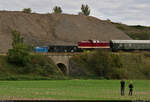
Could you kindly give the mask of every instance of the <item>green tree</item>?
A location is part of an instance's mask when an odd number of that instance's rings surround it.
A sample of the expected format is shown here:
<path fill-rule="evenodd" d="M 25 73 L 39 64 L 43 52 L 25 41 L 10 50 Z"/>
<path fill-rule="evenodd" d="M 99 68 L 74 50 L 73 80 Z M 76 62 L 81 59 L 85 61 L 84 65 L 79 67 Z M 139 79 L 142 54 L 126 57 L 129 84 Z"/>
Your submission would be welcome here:
<path fill-rule="evenodd" d="M 12 46 L 14 47 L 18 44 L 23 44 L 24 40 L 24 39 L 25 38 L 21 37 L 20 32 L 19 32 L 15 30 L 13 30 L 12 33 L 12 41 L 13 39 Z"/>
<path fill-rule="evenodd" d="M 62 13 L 62 11 L 61 7 L 57 6 L 56 5 L 53 9 L 54 13 Z"/>
<path fill-rule="evenodd" d="M 23 11 L 25 13 L 31 13 L 32 12 L 31 8 L 24 8 Z"/>
<path fill-rule="evenodd" d="M 85 53 L 77 57 L 73 57 L 74 59 L 74 60 L 79 68 L 83 70 L 81 70 L 81 76 L 82 74 L 85 75 L 89 76 L 94 75 L 102 78 L 111 79 L 120 79 L 125 77 L 125 71 L 123 67 L 123 65 L 121 61 L 119 56 L 106 51 L 102 51 L 96 50 L 98 51 L 93 51 L 90 53 Z"/>
<path fill-rule="evenodd" d="M 24 66 L 28 63 L 30 62 L 31 58 L 30 57 L 30 53 L 29 46 L 25 44 L 24 45 L 23 37 L 20 36 L 20 32 L 19 32 L 15 30 L 12 31 L 13 40 L 12 45 L 12 49 L 9 49 L 7 54 L 8 56 L 8 62 L 18 65 L 20 65 Z"/>
<path fill-rule="evenodd" d="M 89 5 L 83 5 L 82 3 L 81 10 L 83 12 L 80 12 L 86 16 L 88 16 L 90 14 L 90 10 L 88 6 Z"/>

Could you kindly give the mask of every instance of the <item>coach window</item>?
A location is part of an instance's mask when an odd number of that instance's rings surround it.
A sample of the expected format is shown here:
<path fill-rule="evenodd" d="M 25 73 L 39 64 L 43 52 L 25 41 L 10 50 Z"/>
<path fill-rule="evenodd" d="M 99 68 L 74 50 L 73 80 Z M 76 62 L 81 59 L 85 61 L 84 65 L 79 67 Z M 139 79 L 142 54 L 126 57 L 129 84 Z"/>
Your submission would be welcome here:
<path fill-rule="evenodd" d="M 119 44 L 119 47 L 122 47 L 122 44 Z"/>
<path fill-rule="evenodd" d="M 132 47 L 135 47 L 135 44 L 133 42 Z"/>

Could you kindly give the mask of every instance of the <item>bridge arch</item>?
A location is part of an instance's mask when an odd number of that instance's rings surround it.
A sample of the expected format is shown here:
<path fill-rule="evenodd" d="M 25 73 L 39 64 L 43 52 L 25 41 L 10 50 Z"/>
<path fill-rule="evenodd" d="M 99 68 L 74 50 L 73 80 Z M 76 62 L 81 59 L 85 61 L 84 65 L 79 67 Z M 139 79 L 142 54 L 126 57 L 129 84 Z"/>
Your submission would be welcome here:
<path fill-rule="evenodd" d="M 60 69 L 65 76 L 67 73 L 67 66 L 65 64 L 61 63 L 57 63 L 58 68 L 60 68 Z"/>

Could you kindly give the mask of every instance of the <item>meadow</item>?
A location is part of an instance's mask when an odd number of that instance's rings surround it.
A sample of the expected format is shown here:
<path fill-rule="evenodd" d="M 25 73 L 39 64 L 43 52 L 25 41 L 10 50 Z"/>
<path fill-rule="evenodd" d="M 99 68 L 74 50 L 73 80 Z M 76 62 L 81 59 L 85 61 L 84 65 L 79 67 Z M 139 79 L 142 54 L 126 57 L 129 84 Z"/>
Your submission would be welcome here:
<path fill-rule="evenodd" d="M 126 83 L 125 96 L 120 96 L 120 80 L 81 80 L 75 79 L 77 80 L 42 80 L 22 81 L 0 81 L 0 99 L 6 100 L 4 99 L 11 100 L 20 100 L 31 99 L 36 100 L 40 99 L 44 100 L 48 99 L 53 100 L 150 100 L 150 80 L 133 80 L 134 90 L 133 96 L 128 96 L 128 92 L 129 90 L 128 88 L 129 80 L 126 80 Z"/>

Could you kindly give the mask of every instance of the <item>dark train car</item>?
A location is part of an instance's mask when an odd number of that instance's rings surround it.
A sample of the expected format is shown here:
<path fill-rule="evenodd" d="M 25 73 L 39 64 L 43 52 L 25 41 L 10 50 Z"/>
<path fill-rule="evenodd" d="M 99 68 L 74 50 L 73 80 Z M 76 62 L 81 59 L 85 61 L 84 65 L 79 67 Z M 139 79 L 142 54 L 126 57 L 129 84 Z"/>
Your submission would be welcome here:
<path fill-rule="evenodd" d="M 150 50 L 150 40 L 111 40 L 110 42 L 110 46 L 112 50 L 113 51 L 117 51 L 122 50 L 126 51 L 139 50 Z"/>
<path fill-rule="evenodd" d="M 50 45 L 48 51 L 49 52 L 83 52 L 83 50 L 79 48 L 77 47 L 79 46 L 71 45 Z"/>

